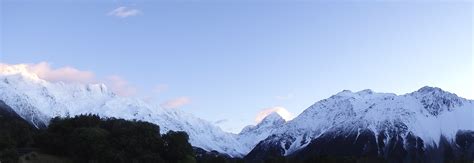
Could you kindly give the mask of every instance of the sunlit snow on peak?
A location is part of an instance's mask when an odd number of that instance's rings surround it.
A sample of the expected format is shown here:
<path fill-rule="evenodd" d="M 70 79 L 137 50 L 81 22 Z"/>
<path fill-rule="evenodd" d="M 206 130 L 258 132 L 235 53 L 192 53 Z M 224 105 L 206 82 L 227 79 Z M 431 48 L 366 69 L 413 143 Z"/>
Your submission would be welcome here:
<path fill-rule="evenodd" d="M 265 109 L 259 112 L 256 117 L 255 120 L 256 123 L 260 123 L 263 119 L 269 115 L 274 112 L 278 113 L 285 121 L 288 121 L 294 118 L 292 114 L 283 107 L 279 106 L 275 106 L 277 107 L 273 107 Z"/>
<path fill-rule="evenodd" d="M 32 72 L 29 68 L 30 66 L 27 64 L 19 64 L 11 65 L 0 63 L 0 74 L 3 75 L 13 75 L 18 74 L 22 76 L 32 80 L 37 81 L 41 80 L 38 76 L 38 75 Z"/>
<path fill-rule="evenodd" d="M 10 64 L 0 63 L 0 75 L 10 75 L 19 74 L 32 80 L 45 80 L 51 82 L 57 82 L 80 83 L 84 84 L 93 83 L 97 82 L 93 73 L 89 71 L 82 71 L 69 66 L 58 68 L 52 68 L 49 63 L 45 62 L 41 62 L 36 64 Z"/>

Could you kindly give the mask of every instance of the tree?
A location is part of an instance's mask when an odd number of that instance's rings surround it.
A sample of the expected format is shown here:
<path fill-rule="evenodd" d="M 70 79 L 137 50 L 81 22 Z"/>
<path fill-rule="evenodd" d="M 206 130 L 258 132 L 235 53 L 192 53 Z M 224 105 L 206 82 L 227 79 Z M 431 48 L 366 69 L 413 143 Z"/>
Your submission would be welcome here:
<path fill-rule="evenodd" d="M 68 141 L 69 147 L 68 151 L 68 155 L 73 156 L 73 158 L 79 162 L 86 162 L 90 160 L 105 161 L 109 158 L 107 153 L 109 146 L 108 138 L 109 132 L 103 129 L 96 127 L 92 127 L 88 128 L 77 128 L 73 130 Z"/>
<path fill-rule="evenodd" d="M 164 145 L 164 150 L 163 157 L 168 160 L 181 160 L 185 159 L 188 155 L 193 157 L 193 150 L 191 145 L 188 141 L 189 137 L 188 136 L 185 132 L 179 131 L 178 132 L 174 131 L 170 131 L 163 135 Z"/>

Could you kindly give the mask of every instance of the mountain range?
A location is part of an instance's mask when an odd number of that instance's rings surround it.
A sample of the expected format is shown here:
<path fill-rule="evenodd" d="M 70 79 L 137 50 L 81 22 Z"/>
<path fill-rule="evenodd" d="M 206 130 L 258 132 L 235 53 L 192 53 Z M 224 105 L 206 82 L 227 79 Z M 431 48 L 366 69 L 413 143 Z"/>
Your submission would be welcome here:
<path fill-rule="evenodd" d="M 42 128 L 48 125 L 50 119 L 57 116 L 65 117 L 83 114 L 96 114 L 103 117 L 114 117 L 139 120 L 159 124 L 162 133 L 172 130 L 187 132 L 192 145 L 205 151 L 213 151 L 233 157 L 244 157 L 248 160 L 260 160 L 277 156 L 283 156 L 301 158 L 317 155 L 356 156 L 373 156 L 401 162 L 426 161 L 434 162 L 452 159 L 474 160 L 474 101 L 462 98 L 438 88 L 432 87 L 424 87 L 411 93 L 400 95 L 389 93 L 377 93 L 370 90 L 355 92 L 345 90 L 312 105 L 295 118 L 287 122 L 276 113 L 272 113 L 266 117 L 258 124 L 245 127 L 240 133 L 236 134 L 226 132 L 209 122 L 177 109 L 164 109 L 157 105 L 151 104 L 138 99 L 118 96 L 103 84 L 75 84 L 59 82 L 49 82 L 28 71 L 24 66 L 11 66 L 0 69 L 0 100 L 17 114 L 37 128 Z"/>

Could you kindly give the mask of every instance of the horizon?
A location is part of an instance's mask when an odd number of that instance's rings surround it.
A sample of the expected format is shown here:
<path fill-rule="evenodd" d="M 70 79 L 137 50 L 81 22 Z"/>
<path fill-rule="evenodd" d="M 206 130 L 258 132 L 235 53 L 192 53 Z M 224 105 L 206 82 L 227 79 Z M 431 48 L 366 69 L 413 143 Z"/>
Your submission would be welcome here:
<path fill-rule="evenodd" d="M 375 2 L 371 1 L 355 2 L 298 1 L 294 3 L 283 1 L 228 1 L 224 2 L 208 0 L 198 1 L 107 1 L 101 2 L 83 1 L 79 2 L 49 1 L 42 3 L 27 0 L 23 1 L 3 0 L 0 4 L 1 13 L 0 30 L 0 63 L 12 65 L 23 64 L 43 79 L 52 82 L 62 81 L 66 83 L 103 83 L 120 96 L 136 98 L 159 105 L 165 109 L 180 109 L 212 123 L 227 132 L 237 133 L 249 124 L 256 124 L 258 120 L 272 112 L 283 114 L 285 119 L 292 119 L 314 103 L 344 90 L 358 91 L 369 89 L 377 92 L 401 95 L 413 92 L 425 86 L 437 87 L 467 99 L 474 99 L 473 30 L 473 5 L 468 2 Z"/>

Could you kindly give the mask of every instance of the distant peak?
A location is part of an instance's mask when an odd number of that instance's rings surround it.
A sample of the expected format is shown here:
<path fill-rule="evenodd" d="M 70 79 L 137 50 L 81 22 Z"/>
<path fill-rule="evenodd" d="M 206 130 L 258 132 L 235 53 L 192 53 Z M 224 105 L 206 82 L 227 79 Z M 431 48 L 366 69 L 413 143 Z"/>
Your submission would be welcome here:
<path fill-rule="evenodd" d="M 358 92 L 355 92 L 360 95 L 373 94 L 374 92 L 370 89 L 366 89 Z"/>
<path fill-rule="evenodd" d="M 417 91 L 417 92 L 421 93 L 425 93 L 440 92 L 445 92 L 441 89 L 436 87 L 425 86 L 423 87 L 418 90 Z"/>
<path fill-rule="evenodd" d="M 410 94 L 416 98 L 420 99 L 421 103 L 424 107 L 431 115 L 436 116 L 440 114 L 444 111 L 451 111 L 453 107 L 460 106 L 463 104 L 462 98 L 460 98 L 456 95 L 452 93 L 448 92 L 445 91 L 439 88 L 435 87 L 424 86 L 418 90 Z"/>
<path fill-rule="evenodd" d="M 260 123 L 260 124 L 265 123 L 272 122 L 276 122 L 280 121 L 287 122 L 282 118 L 284 117 L 280 116 L 277 112 L 273 112 L 271 113 L 264 118 Z"/>
<path fill-rule="evenodd" d="M 344 90 L 336 94 L 336 96 L 350 97 L 361 96 L 370 95 L 375 93 L 370 89 L 365 89 L 357 92 L 353 92 L 349 90 Z"/>
<path fill-rule="evenodd" d="M 441 88 L 435 87 L 425 86 L 410 94 L 412 94 L 418 96 L 449 96 L 453 98 L 457 98 L 457 95 L 454 94 L 443 90 Z"/>
<path fill-rule="evenodd" d="M 277 112 L 273 112 L 271 113 L 264 118 L 264 120 L 267 119 L 283 119 Z"/>
<path fill-rule="evenodd" d="M 245 134 L 254 132 L 258 130 L 266 129 L 271 128 L 276 128 L 286 123 L 286 119 L 285 121 L 282 116 L 281 116 L 276 112 L 272 112 L 265 117 L 256 125 L 249 125 L 243 128 L 239 134 Z"/>

